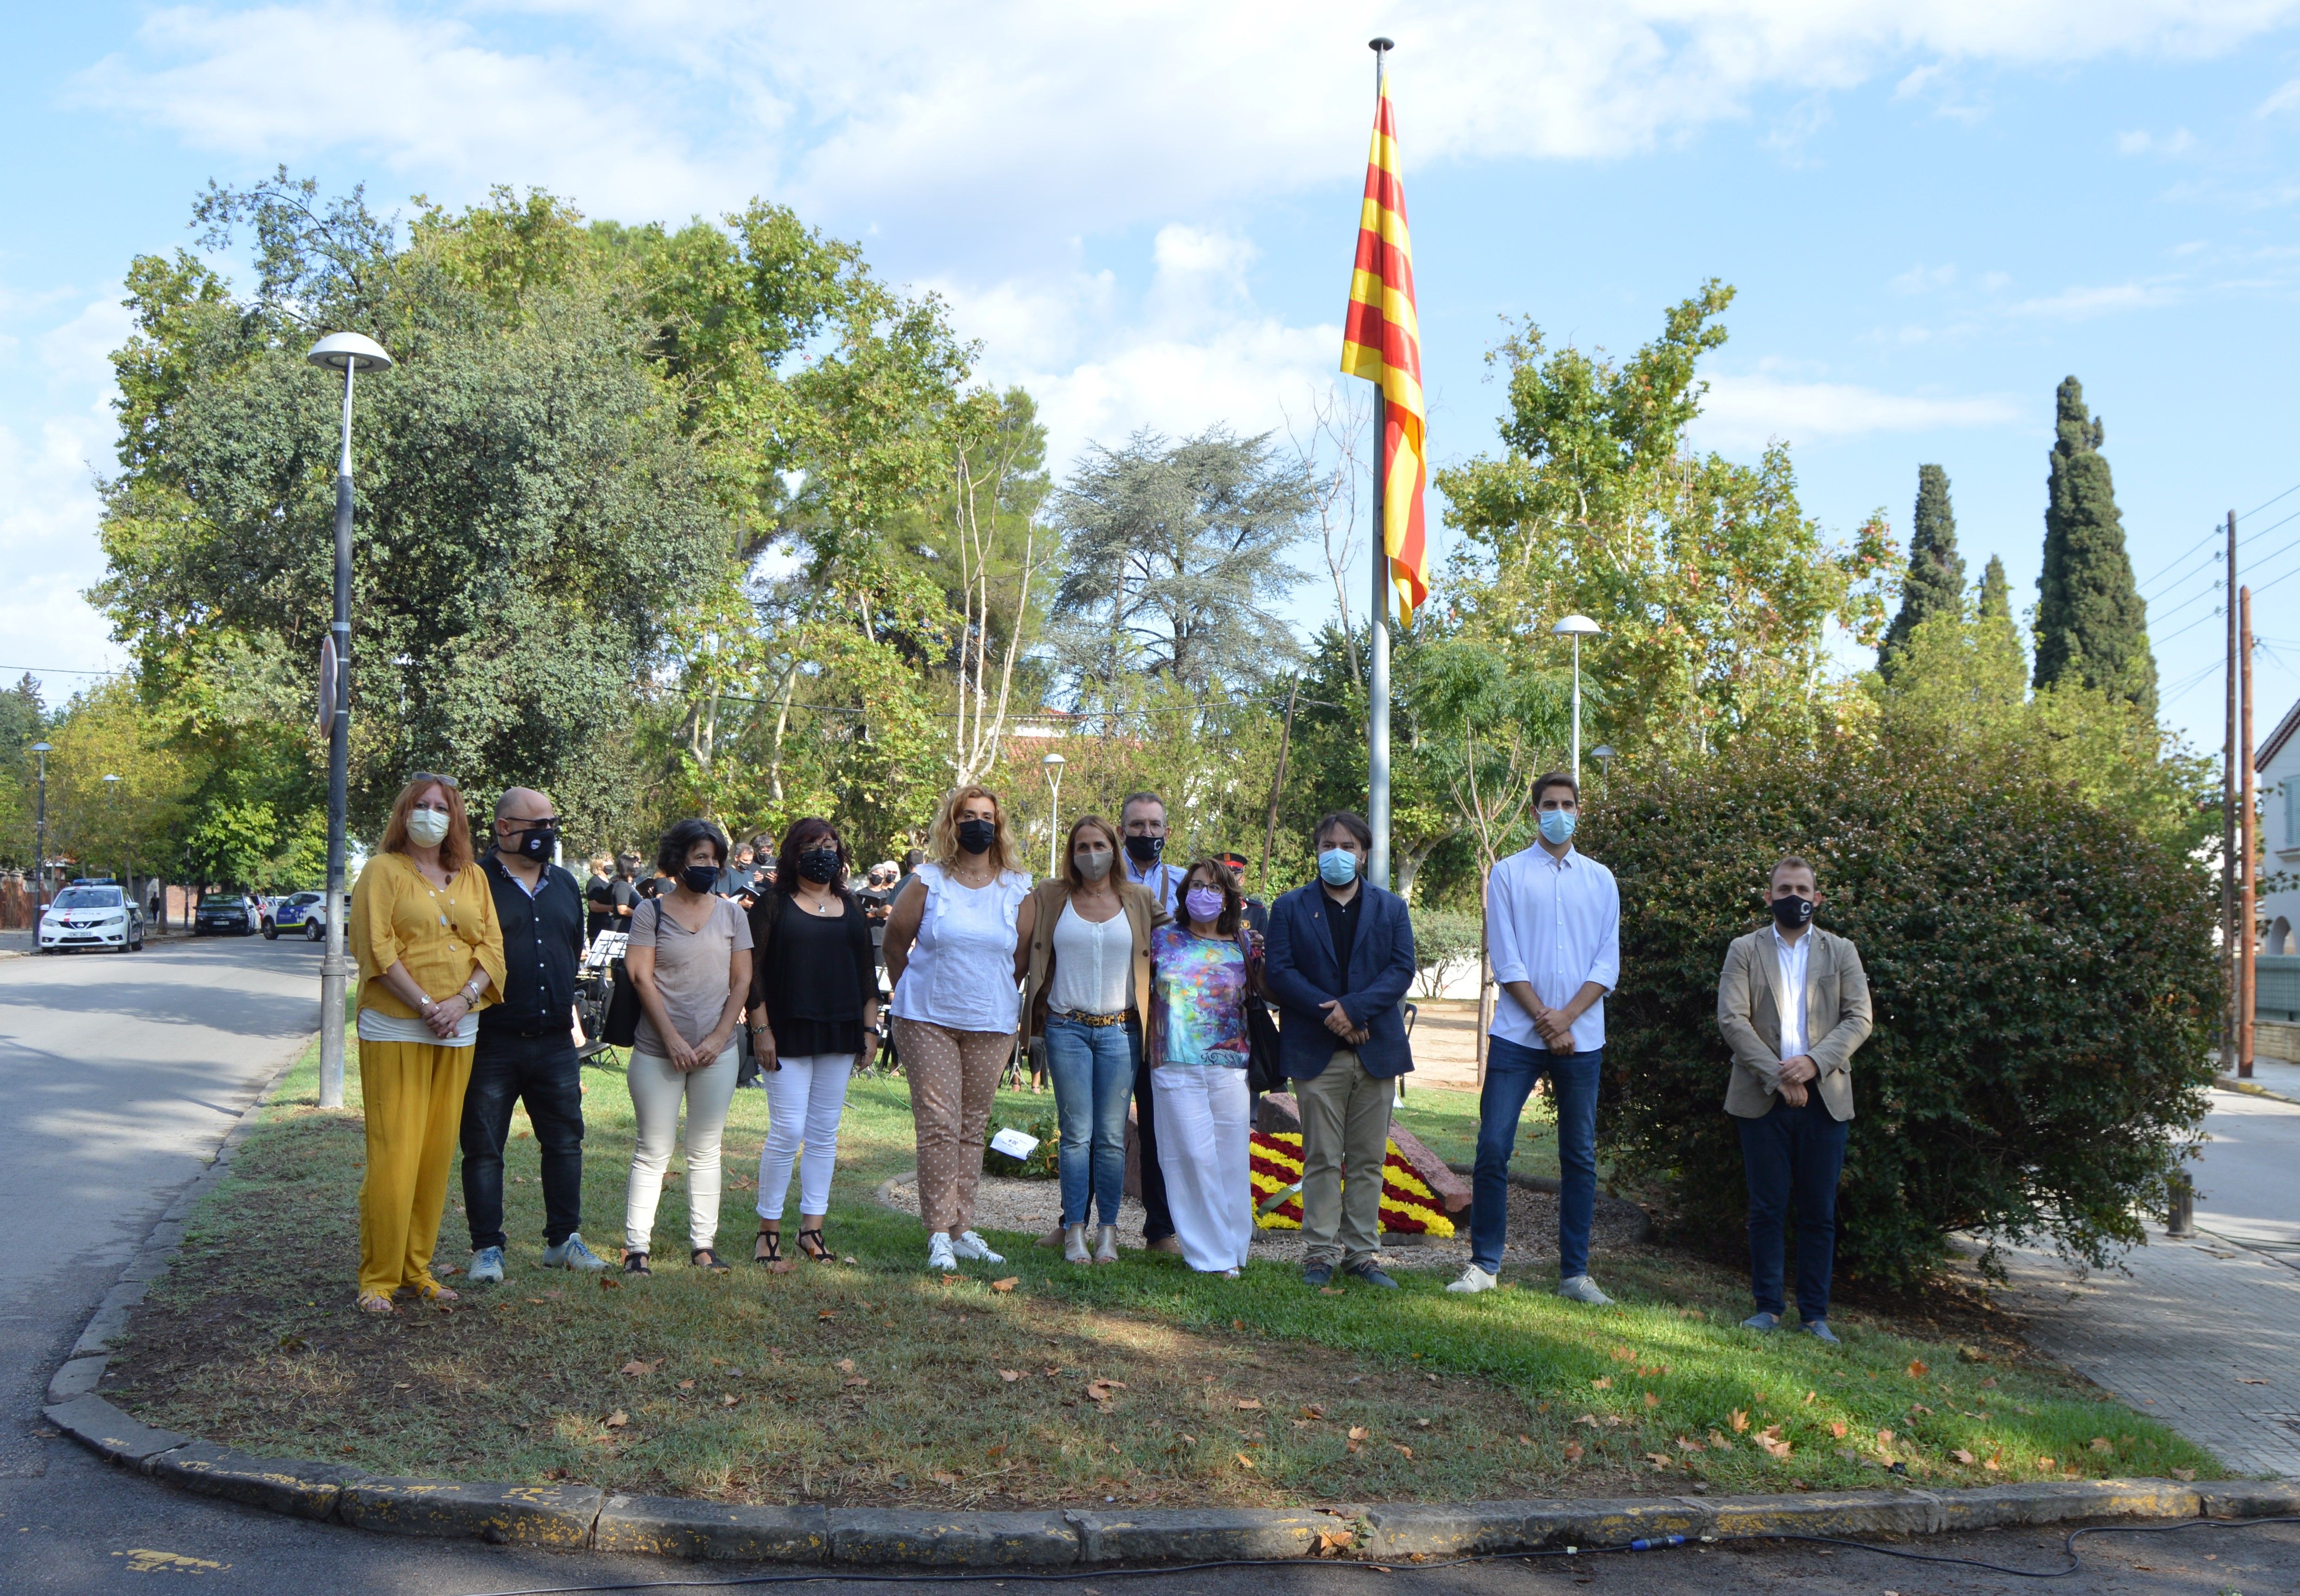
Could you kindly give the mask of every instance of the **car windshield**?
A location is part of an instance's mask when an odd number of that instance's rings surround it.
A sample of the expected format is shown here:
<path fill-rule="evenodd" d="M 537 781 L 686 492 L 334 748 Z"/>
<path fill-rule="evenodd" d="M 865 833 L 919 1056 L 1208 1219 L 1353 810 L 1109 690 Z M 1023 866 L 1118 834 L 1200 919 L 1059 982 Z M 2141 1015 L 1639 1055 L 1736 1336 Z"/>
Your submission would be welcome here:
<path fill-rule="evenodd" d="M 237 895 L 210 898 L 203 904 L 203 908 L 237 908 L 245 906 L 245 899 Z"/>
<path fill-rule="evenodd" d="M 72 887 L 60 893 L 54 902 L 55 908 L 66 910 L 82 910 L 121 907 L 123 902 L 121 889 L 115 887 Z"/>
<path fill-rule="evenodd" d="M 289 905 L 303 906 L 318 902 L 321 899 L 321 894 L 308 892 L 296 894 L 286 900 Z"/>

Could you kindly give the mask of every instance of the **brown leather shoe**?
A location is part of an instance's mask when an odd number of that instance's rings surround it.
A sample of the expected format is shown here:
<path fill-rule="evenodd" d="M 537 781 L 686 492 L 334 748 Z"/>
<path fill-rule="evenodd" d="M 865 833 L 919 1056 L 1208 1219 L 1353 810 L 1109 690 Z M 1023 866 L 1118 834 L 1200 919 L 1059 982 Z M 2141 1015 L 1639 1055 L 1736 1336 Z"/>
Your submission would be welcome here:
<path fill-rule="evenodd" d="M 1177 1235 L 1168 1235 L 1147 1244 L 1146 1251 L 1179 1256 L 1183 1253 L 1183 1248 Z"/>
<path fill-rule="evenodd" d="M 1041 1247 L 1057 1249 L 1062 1248 L 1064 1241 L 1064 1227 L 1058 1222 L 1049 1232 L 1036 1240 L 1035 1245 Z"/>

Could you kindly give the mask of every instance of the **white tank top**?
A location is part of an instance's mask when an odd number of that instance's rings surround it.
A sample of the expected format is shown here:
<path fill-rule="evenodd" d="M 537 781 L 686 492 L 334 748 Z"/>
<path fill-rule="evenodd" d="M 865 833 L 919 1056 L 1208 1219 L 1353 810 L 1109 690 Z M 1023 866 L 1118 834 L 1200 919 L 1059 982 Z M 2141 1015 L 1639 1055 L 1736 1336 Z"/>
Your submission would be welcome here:
<path fill-rule="evenodd" d="M 940 867 L 929 861 L 914 872 L 927 892 L 919 933 L 890 1005 L 894 1016 L 958 1030 L 1006 1034 L 1016 1030 L 1020 996 L 1013 969 L 1018 910 L 1030 886 L 1027 876 L 1006 871 L 981 888 L 969 888 L 953 881 Z"/>
<path fill-rule="evenodd" d="M 1133 1006 L 1132 934 L 1129 920 L 1122 910 L 1100 924 L 1084 919 L 1067 901 L 1052 935 L 1055 969 L 1048 989 L 1048 1006 L 1052 1012 L 1107 1014 L 1122 1012 Z"/>

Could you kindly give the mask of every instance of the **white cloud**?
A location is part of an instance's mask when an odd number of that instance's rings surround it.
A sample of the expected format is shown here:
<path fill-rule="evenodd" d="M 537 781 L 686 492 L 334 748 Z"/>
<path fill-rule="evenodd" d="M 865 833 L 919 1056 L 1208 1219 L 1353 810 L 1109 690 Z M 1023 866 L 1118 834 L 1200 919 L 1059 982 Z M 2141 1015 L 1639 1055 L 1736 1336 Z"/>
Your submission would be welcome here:
<path fill-rule="evenodd" d="M 2014 314 L 2069 320 L 2078 320 L 2174 303 L 2181 296 L 2177 289 L 2166 283 L 2129 281 L 2119 284 L 2097 286 L 2073 286 L 2055 295 L 2024 300 L 2010 307 Z"/>
<path fill-rule="evenodd" d="M 1892 278 L 1888 285 L 1893 291 L 1904 294 L 1917 294 L 1949 287 L 1956 280 L 1957 270 L 1952 262 L 1931 267 L 1920 263 Z"/>
<path fill-rule="evenodd" d="M 1941 397 L 1895 395 L 1856 385 L 1826 382 L 1796 382 L 1762 374 L 1712 376 L 1703 411 L 1691 430 L 1703 447 L 1730 451 L 1756 449 L 1777 438 L 1797 444 L 1880 432 L 1913 432 L 2000 425 L 2021 420 L 2025 412 L 2014 401 L 2000 396 Z"/>
<path fill-rule="evenodd" d="M 2130 130 L 2118 136 L 2117 144 L 2118 153 L 2127 155 L 2153 155 L 2169 158 L 2178 158 L 2189 154 L 2196 148 L 2198 141 L 2188 129 L 2180 127 L 2169 135 L 2157 135 L 2145 129 Z"/>

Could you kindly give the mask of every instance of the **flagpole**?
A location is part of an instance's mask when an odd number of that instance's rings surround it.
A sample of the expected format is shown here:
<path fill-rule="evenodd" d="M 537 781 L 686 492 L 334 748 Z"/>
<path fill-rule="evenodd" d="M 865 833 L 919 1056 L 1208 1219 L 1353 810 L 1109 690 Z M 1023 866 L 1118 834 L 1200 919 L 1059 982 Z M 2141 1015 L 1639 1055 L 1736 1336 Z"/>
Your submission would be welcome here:
<path fill-rule="evenodd" d="M 1390 584 L 1386 531 L 1387 469 L 1388 465 L 1386 399 L 1381 385 L 1377 381 L 1373 411 L 1374 489 L 1371 524 L 1371 584 L 1368 737 L 1369 766 L 1369 824 L 1373 838 L 1368 863 L 1368 877 L 1375 885 L 1387 889 L 1390 885 L 1389 630 Z M 1388 37 L 1376 37 L 1368 43 L 1376 56 L 1377 115 L 1384 87 L 1386 54 L 1394 45 Z"/>

